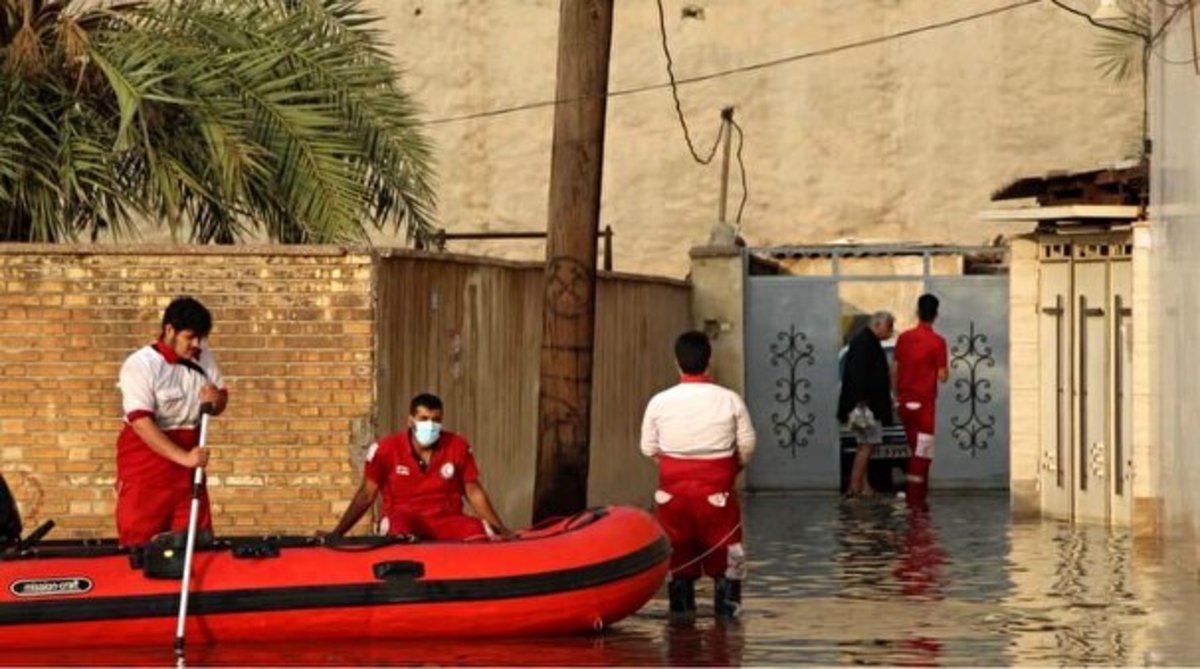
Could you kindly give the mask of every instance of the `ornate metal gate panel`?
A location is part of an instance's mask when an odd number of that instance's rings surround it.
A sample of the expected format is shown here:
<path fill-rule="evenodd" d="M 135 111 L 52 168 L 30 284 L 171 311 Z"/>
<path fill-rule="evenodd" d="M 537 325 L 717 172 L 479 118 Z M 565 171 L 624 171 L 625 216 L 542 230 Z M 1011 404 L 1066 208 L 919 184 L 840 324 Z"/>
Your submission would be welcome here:
<path fill-rule="evenodd" d="M 747 377 L 747 400 L 758 435 L 758 446 L 747 475 L 750 489 L 837 488 L 839 480 L 838 433 L 836 414 L 840 306 L 835 279 L 796 277 L 751 277 L 747 281 L 746 373 Z"/>
<path fill-rule="evenodd" d="M 1008 488 L 1009 480 L 1009 328 L 1008 276 L 956 276 L 951 277 L 930 277 L 926 282 L 927 291 L 936 295 L 941 302 L 940 316 L 934 328 L 946 339 L 950 361 L 949 378 L 939 392 L 935 461 L 932 478 L 934 487 Z"/>

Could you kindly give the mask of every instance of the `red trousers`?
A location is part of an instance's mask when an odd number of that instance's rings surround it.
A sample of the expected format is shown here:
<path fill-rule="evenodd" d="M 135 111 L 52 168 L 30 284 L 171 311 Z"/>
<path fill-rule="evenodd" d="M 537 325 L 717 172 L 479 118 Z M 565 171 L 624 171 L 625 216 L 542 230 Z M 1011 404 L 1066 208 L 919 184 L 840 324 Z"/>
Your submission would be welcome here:
<path fill-rule="evenodd" d="M 697 579 L 702 575 L 739 580 L 745 578 L 745 559 L 742 538 L 740 502 L 733 486 L 739 466 L 736 459 L 704 460 L 674 458 L 659 456 L 660 484 L 655 496 L 658 518 L 672 545 L 670 568 L 674 579 Z"/>
<path fill-rule="evenodd" d="M 411 535 L 423 540 L 442 541 L 453 541 L 488 536 L 483 520 L 462 514 L 433 513 L 429 514 L 393 511 L 381 521 L 381 533 L 395 535 Z"/>
<path fill-rule="evenodd" d="M 191 485 L 164 485 L 147 482 L 118 481 L 116 515 L 119 545 L 128 547 L 146 544 L 154 535 L 164 532 L 185 532 L 188 527 L 191 503 Z M 202 486 L 198 510 L 197 531 L 212 531 L 210 506 L 206 488 Z"/>
<path fill-rule="evenodd" d="M 927 495 L 929 474 L 934 456 L 934 434 L 936 423 L 936 405 L 934 401 L 925 401 L 901 400 L 899 404 L 898 415 L 905 428 L 906 435 L 911 454 L 908 467 L 906 496 L 910 505 L 923 505 Z"/>

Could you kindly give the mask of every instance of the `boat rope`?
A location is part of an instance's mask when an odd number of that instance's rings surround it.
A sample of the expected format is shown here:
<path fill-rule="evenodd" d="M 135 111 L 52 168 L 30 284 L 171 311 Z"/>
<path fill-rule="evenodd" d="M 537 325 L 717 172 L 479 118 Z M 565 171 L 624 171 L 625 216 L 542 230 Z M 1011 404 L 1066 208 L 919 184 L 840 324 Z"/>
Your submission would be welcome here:
<path fill-rule="evenodd" d="M 736 533 L 742 529 L 742 523 L 739 521 L 734 528 L 704 552 L 695 558 L 669 571 L 673 575 L 690 567 L 700 562 L 719 549 L 726 547 L 726 541 L 733 537 Z"/>

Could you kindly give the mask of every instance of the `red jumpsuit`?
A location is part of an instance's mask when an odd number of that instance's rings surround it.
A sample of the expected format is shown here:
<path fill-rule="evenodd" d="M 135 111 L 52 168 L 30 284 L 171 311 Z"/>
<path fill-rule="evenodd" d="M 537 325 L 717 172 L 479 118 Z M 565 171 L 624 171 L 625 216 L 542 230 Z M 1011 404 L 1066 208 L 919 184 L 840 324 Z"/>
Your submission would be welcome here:
<path fill-rule="evenodd" d="M 479 480 L 479 472 L 467 441 L 453 432 L 443 431 L 433 450 L 432 458 L 426 467 L 416 454 L 409 431 L 405 430 L 382 439 L 369 450 L 364 476 L 381 487 L 383 502 L 383 518 L 379 526 L 383 534 L 409 534 L 425 540 L 458 540 L 488 536 L 483 520 L 464 514 L 462 509 L 465 484 Z"/>
<path fill-rule="evenodd" d="M 656 494 L 657 518 L 669 537 L 672 547 L 670 567 L 674 578 L 695 579 L 704 576 L 742 580 L 745 575 L 745 559 L 742 547 L 741 512 L 735 482 L 739 467 L 735 456 L 713 460 L 681 459 L 663 455 L 659 459 L 660 477 L 659 490 Z"/>
<path fill-rule="evenodd" d="M 659 393 L 648 404 L 642 426 L 641 449 L 644 455 L 656 458 L 659 466 L 659 487 L 655 494 L 658 518 L 672 544 L 672 579 L 694 580 L 702 574 L 715 578 L 739 582 L 745 577 L 746 567 L 742 541 L 740 504 L 734 483 L 742 462 L 749 457 L 755 447 L 755 433 L 745 403 L 737 393 L 713 383 L 706 375 L 684 375 L 678 385 Z"/>
<path fill-rule="evenodd" d="M 223 379 L 210 351 L 203 346 L 197 360 L 181 360 L 172 349 L 161 341 L 137 350 L 127 358 L 121 369 L 119 380 L 126 423 L 117 440 L 117 487 L 116 517 L 119 543 L 123 546 L 134 546 L 146 543 L 155 535 L 164 532 L 185 532 L 189 521 L 193 470 L 178 465 L 152 450 L 133 429 L 132 423 L 148 416 L 174 444 L 187 451 L 198 446 L 200 414 L 200 390 L 210 383 L 225 392 Z M 202 485 L 197 526 L 202 532 L 212 528 L 207 490 Z"/>
<path fill-rule="evenodd" d="M 909 461 L 907 495 L 910 504 L 919 506 L 924 504 L 928 488 L 928 477 L 934 455 L 937 398 L 940 370 L 948 368 L 948 355 L 945 340 L 926 323 L 922 323 L 898 337 L 894 353 L 897 372 L 897 387 L 898 415 L 905 428 L 907 438 L 912 454 Z"/>

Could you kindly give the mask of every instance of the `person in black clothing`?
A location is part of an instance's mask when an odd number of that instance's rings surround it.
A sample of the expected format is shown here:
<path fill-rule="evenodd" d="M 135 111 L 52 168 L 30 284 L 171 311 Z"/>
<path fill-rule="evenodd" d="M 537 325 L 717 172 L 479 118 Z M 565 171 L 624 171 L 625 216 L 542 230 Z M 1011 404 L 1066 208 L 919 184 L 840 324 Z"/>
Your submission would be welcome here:
<path fill-rule="evenodd" d="M 11 493 L 3 476 L 0 474 L 0 552 L 9 547 L 19 543 L 21 538 L 22 526 L 17 504 Z"/>
<path fill-rule="evenodd" d="M 852 496 L 869 496 L 874 493 L 867 481 L 867 468 L 874 447 L 882 442 L 882 426 L 893 423 L 893 403 L 891 395 L 890 367 L 881 343 L 893 336 L 894 318 L 891 313 L 882 311 L 874 314 L 868 325 L 852 338 L 845 356 L 843 377 L 838 405 L 838 421 L 847 425 L 857 439 L 858 447 L 851 473 L 848 494 Z"/>

